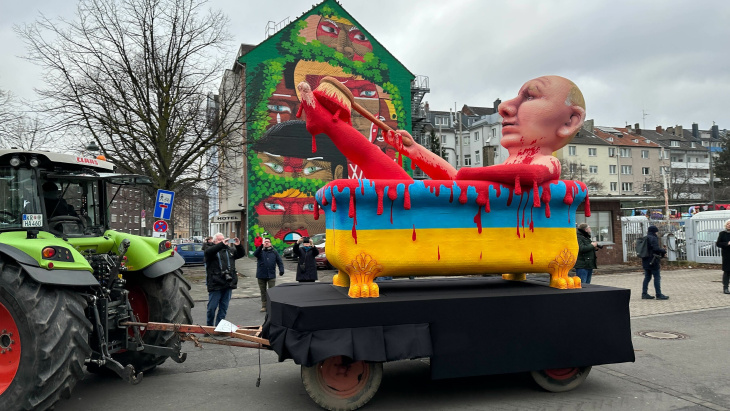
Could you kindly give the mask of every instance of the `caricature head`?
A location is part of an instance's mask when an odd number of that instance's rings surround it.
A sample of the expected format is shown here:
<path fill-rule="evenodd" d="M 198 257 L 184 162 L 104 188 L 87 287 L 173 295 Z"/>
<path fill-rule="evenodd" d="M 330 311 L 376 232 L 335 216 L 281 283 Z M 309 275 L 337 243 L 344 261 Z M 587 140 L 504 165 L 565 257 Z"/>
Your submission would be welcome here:
<path fill-rule="evenodd" d="M 341 53 L 350 60 L 359 61 L 364 61 L 364 55 L 373 49 L 371 42 L 364 34 L 361 29 L 348 20 L 337 16 L 329 16 L 325 17 L 318 15 L 312 15 L 306 19 L 307 27 L 301 30 L 300 35 L 307 41 L 317 40 L 326 46 L 334 49 Z"/>
<path fill-rule="evenodd" d="M 295 242 L 301 237 L 316 233 L 324 232 L 325 228 L 324 219 L 314 220 L 314 197 L 308 196 L 296 189 L 292 188 L 263 199 L 260 203 L 255 206 L 255 210 L 258 215 L 258 224 L 270 233 L 276 233 L 272 236 L 287 243 Z"/>
<path fill-rule="evenodd" d="M 499 113 L 503 118 L 501 143 L 506 149 L 516 148 L 539 147 L 555 151 L 568 144 L 577 133 L 581 127 L 585 118 L 585 102 L 582 94 L 576 85 L 571 81 L 565 78 L 557 76 L 544 76 L 526 82 L 519 91 L 518 96 L 499 105 Z"/>

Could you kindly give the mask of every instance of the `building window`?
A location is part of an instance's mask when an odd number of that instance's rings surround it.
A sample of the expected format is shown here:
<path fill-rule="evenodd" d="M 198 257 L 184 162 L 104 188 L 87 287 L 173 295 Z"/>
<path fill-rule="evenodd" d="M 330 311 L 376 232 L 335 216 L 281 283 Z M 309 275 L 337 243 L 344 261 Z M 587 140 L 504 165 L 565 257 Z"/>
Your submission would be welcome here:
<path fill-rule="evenodd" d="M 134 218 L 134 222 L 136 223 L 140 223 L 140 218 L 139 216 L 135 216 Z"/>
<path fill-rule="evenodd" d="M 679 141 L 675 140 L 671 140 L 670 142 L 670 146 L 673 147 L 679 147 Z"/>
<path fill-rule="evenodd" d="M 449 154 L 448 152 L 444 152 L 443 155 L 444 160 L 447 162 L 449 162 Z"/>
<path fill-rule="evenodd" d="M 593 211 L 590 217 L 586 217 L 584 213 L 576 213 L 576 224 L 584 223 L 585 221 L 591 228 L 592 239 L 601 243 L 613 243 L 613 219 L 610 211 Z"/>
<path fill-rule="evenodd" d="M 459 146 L 459 136 L 455 136 L 455 146 Z"/>
<path fill-rule="evenodd" d="M 614 156 L 616 155 L 615 148 L 612 147 L 608 149 L 609 157 L 616 157 Z"/>
<path fill-rule="evenodd" d="M 597 191 L 597 187 L 592 185 L 589 185 L 588 188 L 589 192 L 595 192 Z"/>
<path fill-rule="evenodd" d="M 591 165 L 590 167 L 589 165 L 589 173 L 592 174 L 597 174 L 598 172 L 598 166 Z"/>
<path fill-rule="evenodd" d="M 610 191 L 614 192 L 617 191 L 617 182 L 610 182 Z"/>
<path fill-rule="evenodd" d="M 632 166 L 630 165 L 622 165 L 621 168 L 621 174 L 625 174 L 628 175 L 632 174 Z"/>
<path fill-rule="evenodd" d="M 471 155 L 465 155 L 464 158 L 464 165 L 467 166 L 471 166 Z"/>
<path fill-rule="evenodd" d="M 475 142 L 479 141 L 479 133 L 480 132 L 476 131 L 474 133 L 474 140 Z"/>
<path fill-rule="evenodd" d="M 642 167 L 642 175 L 649 175 L 650 173 L 650 168 L 648 167 Z"/>
<path fill-rule="evenodd" d="M 576 156 L 576 146 L 570 146 L 568 147 L 569 155 L 572 156 Z"/>
<path fill-rule="evenodd" d="M 117 215 L 115 214 L 111 214 L 111 222 L 117 222 Z"/>
<path fill-rule="evenodd" d="M 570 163 L 569 166 L 569 170 L 572 174 L 573 173 L 577 172 L 578 168 L 578 165 L 575 163 Z"/>
<path fill-rule="evenodd" d="M 648 159 L 649 157 L 649 150 L 641 150 L 641 158 L 644 159 Z"/>
<path fill-rule="evenodd" d="M 446 135 L 442 135 L 440 136 L 441 140 L 441 144 L 444 145 L 446 144 L 446 140 L 447 136 Z"/>
<path fill-rule="evenodd" d="M 588 155 L 591 156 L 597 156 L 597 148 L 588 148 Z"/>
<path fill-rule="evenodd" d="M 644 183 L 643 186 L 643 190 L 646 194 L 647 193 L 651 191 L 651 184 L 649 183 Z"/>
<path fill-rule="evenodd" d="M 629 148 L 620 148 L 620 155 L 621 157 L 630 158 L 631 156 L 631 149 Z"/>
<path fill-rule="evenodd" d="M 434 124 L 437 125 L 441 125 L 448 126 L 448 124 L 447 117 L 437 116 L 435 116 L 434 120 Z"/>
<path fill-rule="evenodd" d="M 496 137 L 496 130 L 497 132 L 496 128 L 493 128 L 492 131 L 492 137 Z"/>
<path fill-rule="evenodd" d="M 637 139 L 633 139 L 632 142 L 637 143 L 640 141 Z"/>
<path fill-rule="evenodd" d="M 673 162 L 677 162 L 677 158 L 676 156 L 672 156 L 670 161 Z"/>
<path fill-rule="evenodd" d="M 609 137 L 608 136 L 607 141 L 612 142 L 614 141 L 613 137 Z"/>
<path fill-rule="evenodd" d="M 470 137 L 468 136 L 464 136 L 463 139 L 463 144 L 465 145 L 469 145 L 470 143 Z"/>
<path fill-rule="evenodd" d="M 130 215 L 129 218 L 129 223 L 133 223 L 133 216 Z"/>
<path fill-rule="evenodd" d="M 460 163 L 459 164 L 460 159 L 458 154 L 455 155 L 456 159 L 456 163 L 458 167 Z"/>
<path fill-rule="evenodd" d="M 476 150 L 475 153 L 475 164 L 480 164 L 480 150 Z"/>
<path fill-rule="evenodd" d="M 616 174 L 617 168 L 617 166 L 615 165 L 609 165 L 609 174 Z"/>
<path fill-rule="evenodd" d="M 629 192 L 633 191 L 633 183 L 629 182 L 623 182 L 621 186 L 622 191 L 629 191 Z"/>

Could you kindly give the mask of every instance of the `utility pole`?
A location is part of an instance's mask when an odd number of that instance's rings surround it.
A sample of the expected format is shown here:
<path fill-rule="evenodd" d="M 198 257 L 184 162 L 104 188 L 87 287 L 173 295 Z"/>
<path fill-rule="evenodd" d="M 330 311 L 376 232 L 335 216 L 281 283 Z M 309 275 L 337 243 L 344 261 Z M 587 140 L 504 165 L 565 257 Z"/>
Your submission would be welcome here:
<path fill-rule="evenodd" d="M 465 161 L 463 153 L 463 138 L 462 119 L 462 115 L 461 111 L 458 112 L 459 128 L 459 155 L 461 160 L 460 160 L 462 165 L 465 164 Z"/>
<path fill-rule="evenodd" d="M 714 181 L 713 158 L 712 146 L 712 142 L 710 142 L 710 147 L 708 147 L 709 153 L 709 159 L 710 179 L 710 183 L 711 203 L 711 210 L 715 210 L 715 202 Z"/>
<path fill-rule="evenodd" d="M 642 126 L 645 130 L 646 129 L 645 122 L 645 118 L 650 114 L 646 112 L 643 108 L 642 111 Z"/>

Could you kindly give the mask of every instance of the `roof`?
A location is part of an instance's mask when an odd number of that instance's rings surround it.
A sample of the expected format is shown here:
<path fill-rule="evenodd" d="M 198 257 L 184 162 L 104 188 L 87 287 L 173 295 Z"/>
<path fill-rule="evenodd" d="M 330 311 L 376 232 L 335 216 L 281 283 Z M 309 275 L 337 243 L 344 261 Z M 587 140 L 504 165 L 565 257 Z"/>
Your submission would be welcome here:
<path fill-rule="evenodd" d="M 647 131 L 643 129 L 641 134 L 629 132 L 627 128 L 614 127 L 596 126 L 594 129 L 594 133 L 600 138 L 612 145 L 619 146 L 654 148 L 660 148 L 663 146 L 644 134 Z"/>
<path fill-rule="evenodd" d="M 34 157 L 38 158 L 44 167 L 43 163 L 57 164 L 59 163 L 64 164 L 71 168 L 83 168 L 94 169 L 98 171 L 113 171 L 115 168 L 114 164 L 100 159 L 61 153 L 57 153 L 46 151 L 40 151 L 16 149 L 0 149 L 0 158 L 2 158 L 2 162 L 9 161 L 12 157 L 17 157 L 22 161 L 28 161 Z"/>
<path fill-rule="evenodd" d="M 574 138 L 567 144 L 592 145 L 610 145 L 612 144 L 599 137 L 594 133 L 588 130 L 584 129 L 580 129 Z"/>
<path fill-rule="evenodd" d="M 470 106 L 465 104 L 462 109 L 462 113 L 468 116 L 484 116 L 496 113 L 496 110 L 492 107 L 482 107 Z"/>

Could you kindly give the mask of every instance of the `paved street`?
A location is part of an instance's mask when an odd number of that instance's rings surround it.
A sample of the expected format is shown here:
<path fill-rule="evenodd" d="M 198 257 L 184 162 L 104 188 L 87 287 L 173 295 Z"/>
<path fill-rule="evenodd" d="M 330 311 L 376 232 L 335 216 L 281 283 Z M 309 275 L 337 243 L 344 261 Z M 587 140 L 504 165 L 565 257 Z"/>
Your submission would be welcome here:
<path fill-rule="evenodd" d="M 438 410 L 449 409 L 472 410 L 726 410 L 730 409 L 730 369 L 727 365 L 727 343 L 729 336 L 730 297 L 721 293 L 719 270 L 688 269 L 663 272 L 663 291 L 671 297 L 668 301 L 640 300 L 641 273 L 620 271 L 626 267 L 607 267 L 603 270 L 612 274 L 594 275 L 593 283 L 633 289 L 630 304 L 636 363 L 595 366 L 584 384 L 574 391 L 563 393 L 548 393 L 538 388 L 527 374 L 520 374 L 430 381 L 428 359 L 385 363 L 382 386 L 366 409 L 403 410 Z M 279 363 L 274 352 L 209 345 L 200 350 L 187 343 L 188 360 L 182 364 L 167 362 L 146 376 L 140 385 L 133 386 L 113 378 L 90 375 L 75 388 L 71 399 L 60 402 L 55 409 L 61 411 L 82 409 L 129 410 L 204 410 L 227 409 L 260 410 L 318 410 L 309 398 L 300 381 L 300 368 L 291 361 Z M 262 320 L 252 261 L 239 261 L 237 269 L 249 277 L 239 279 L 239 288 L 229 310 L 229 319 L 239 324 L 260 324 Z M 194 279 L 195 300 L 204 301 L 206 296 L 199 268 L 186 268 L 186 275 Z M 683 339 L 659 339 L 643 337 L 640 332 L 662 337 L 667 334 L 650 334 L 654 332 L 677 332 Z M 204 323 L 204 303 L 197 303 L 193 311 L 195 322 Z M 293 263 L 287 262 L 287 274 L 278 281 L 293 281 Z M 320 271 L 320 278 L 329 279 L 335 271 Z M 563 321 L 571 321 L 570 312 L 563 314 Z M 260 370 L 261 387 L 255 387 Z"/>

